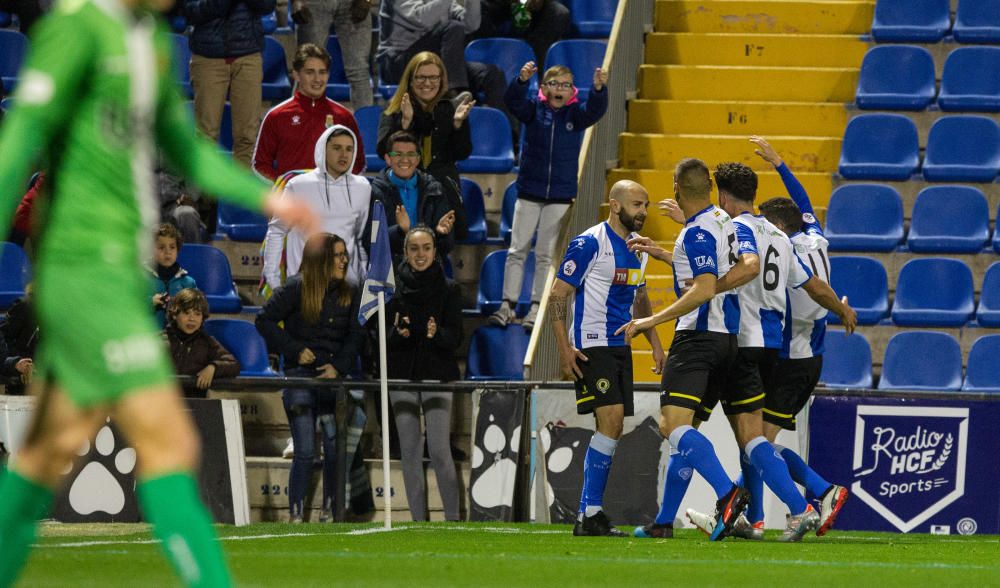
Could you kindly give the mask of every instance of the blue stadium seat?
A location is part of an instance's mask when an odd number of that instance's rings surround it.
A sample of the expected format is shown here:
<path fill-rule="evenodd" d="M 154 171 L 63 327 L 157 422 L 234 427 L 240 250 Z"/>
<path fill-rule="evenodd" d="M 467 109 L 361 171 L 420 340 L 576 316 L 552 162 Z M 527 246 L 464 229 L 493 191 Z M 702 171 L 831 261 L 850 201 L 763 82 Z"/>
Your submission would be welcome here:
<path fill-rule="evenodd" d="M 516 180 L 510 183 L 505 190 L 502 203 L 500 225 L 499 223 L 500 236 L 504 244 L 509 246 L 511 241 L 513 217 L 518 194 Z"/>
<path fill-rule="evenodd" d="M 528 61 L 538 62 L 530 45 L 521 39 L 503 38 L 485 38 L 472 41 L 465 47 L 465 57 L 466 61 L 495 64 L 504 72 L 506 83 L 510 84 L 519 74 L 521 67 Z M 532 78 L 533 83 L 537 89 L 537 76 Z"/>
<path fill-rule="evenodd" d="M 286 56 L 283 46 L 272 37 L 265 37 L 265 45 L 262 53 L 263 69 L 262 99 L 269 101 L 281 101 L 290 96 L 292 89 L 288 74 Z"/>
<path fill-rule="evenodd" d="M 917 258 L 909 261 L 903 266 L 898 277 L 891 317 L 894 324 L 901 326 L 945 327 L 962 327 L 974 316 L 973 276 L 970 268 L 961 260 L 944 258 Z"/>
<path fill-rule="evenodd" d="M 228 238 L 233 241 L 248 242 L 261 242 L 267 233 L 268 219 L 258 212 L 249 210 L 227 203 L 219 202 L 217 212 L 217 234 Z"/>
<path fill-rule="evenodd" d="M 963 43 L 1000 43 L 1000 0 L 959 0 L 953 32 L 956 41 Z"/>
<path fill-rule="evenodd" d="M 378 127 L 383 107 L 376 105 L 358 108 L 354 114 L 361 135 L 361 139 L 365 149 L 367 172 L 381 172 L 386 166 L 385 161 L 379 157 L 376 147 L 378 143 Z"/>
<path fill-rule="evenodd" d="M 950 7 L 949 0 L 877 0 L 872 27 L 872 35 L 877 42 L 907 42 L 936 43 L 944 37 L 950 28 Z"/>
<path fill-rule="evenodd" d="M 844 178 L 859 180 L 907 180 L 919 167 L 919 150 L 917 129 L 913 121 L 906 116 L 895 114 L 867 114 L 858 116 L 850 120 L 845 131 L 838 171 Z"/>
<path fill-rule="evenodd" d="M 277 30 L 278 26 L 276 11 L 273 11 L 261 17 L 261 22 L 263 29 L 264 35 L 272 35 Z"/>
<path fill-rule="evenodd" d="M 15 101 L 13 97 L 7 97 L 0 100 L 0 110 L 4 111 L 5 113 L 10 111 L 13 106 Z"/>
<path fill-rule="evenodd" d="M 26 285 L 31 279 L 31 264 L 22 248 L 16 244 L 4 241 L 0 246 L 0 309 L 4 310 L 11 306 L 17 299 L 23 296 Z"/>
<path fill-rule="evenodd" d="M 970 350 L 966 367 L 966 374 L 961 390 L 975 392 L 987 392 L 1000 393 L 1000 361 L 996 361 L 1000 354 L 1000 335 L 988 335 L 977 338 Z"/>
<path fill-rule="evenodd" d="M 171 34 L 174 44 L 175 74 L 182 88 L 182 94 L 189 98 L 193 97 L 193 91 L 190 76 L 190 65 L 191 55 L 188 38 L 181 34 Z"/>
<path fill-rule="evenodd" d="M 945 62 L 938 99 L 938 104 L 943 111 L 974 111 L 995 112 L 1000 111 L 1000 75 L 984 75 L 984 72 L 1000 72 L 1000 47 L 960 47 L 950 52 Z"/>
<path fill-rule="evenodd" d="M 209 245 L 185 244 L 181 249 L 178 255 L 178 263 L 195 279 L 197 286 L 205 295 L 208 300 L 211 313 L 239 313 L 242 309 L 242 305 L 234 284 L 229 263 L 223 252 Z"/>
<path fill-rule="evenodd" d="M 586 38 L 608 38 L 610 34 L 617 10 L 618 0 L 570 0 L 569 5 L 573 32 L 574 36 Z"/>
<path fill-rule="evenodd" d="M 12 30 L 0 30 L 0 79 L 7 93 L 12 93 L 16 85 L 18 73 L 28 49 L 28 40 L 26 36 L 19 32 Z"/>
<path fill-rule="evenodd" d="M 187 27 L 187 23 L 186 18 L 182 15 L 174 15 L 169 20 L 169 25 L 171 30 L 175 33 L 180 34 L 184 33 Z"/>
<path fill-rule="evenodd" d="M 218 143 L 223 150 L 232 152 L 234 140 L 233 135 L 232 123 L 231 104 L 227 101 L 224 105 L 223 113 L 219 131 Z"/>
<path fill-rule="evenodd" d="M 941 391 L 960 390 L 962 383 L 962 355 L 960 345 L 954 337 L 946 333 L 929 331 L 908 331 L 895 334 L 889 341 L 886 348 L 878 390 L 924 390 Z"/>
<path fill-rule="evenodd" d="M 13 19 L 11 13 L 4 11 L 0 11 L 0 28 L 5 28 L 11 26 Z"/>
<path fill-rule="evenodd" d="M 859 324 L 866 325 L 876 324 L 889 315 L 888 290 L 888 280 L 885 268 L 877 259 L 861 256 L 832 256 L 830 260 L 831 286 L 839 296 L 848 296 L 849 303 L 857 313 Z M 838 324 L 839 320 L 832 312 L 828 317 L 830 324 Z"/>
<path fill-rule="evenodd" d="M 595 68 L 602 66 L 606 49 L 606 42 L 590 39 L 573 39 L 558 41 L 549 47 L 545 60 L 546 68 L 555 65 L 566 65 L 573 73 L 574 83 L 581 93 L 581 100 L 585 98 L 591 87 Z"/>
<path fill-rule="evenodd" d="M 856 95 L 857 106 L 862 109 L 913 110 L 923 110 L 933 101 L 935 93 L 935 71 L 933 58 L 929 51 L 921 47 L 904 45 L 883 45 L 874 47 L 865 54 L 861 67 Z"/>
<path fill-rule="evenodd" d="M 484 315 L 489 315 L 498 309 L 502 301 L 502 290 L 507 250 L 496 250 L 487 255 L 480 270 L 480 274 L 477 298 L 477 305 L 480 312 Z M 521 293 L 515 310 L 518 316 L 522 316 L 528 312 L 531 302 L 531 294 L 534 270 L 534 251 L 528 253 L 524 266 L 524 272 Z"/>
<path fill-rule="evenodd" d="M 482 192 L 478 184 L 466 178 L 461 178 L 462 198 L 468 224 L 468 237 L 460 243 L 467 244 L 481 244 L 486 242 L 487 230 L 485 215 L 485 206 Z"/>
<path fill-rule="evenodd" d="M 825 337 L 825 345 L 820 382 L 828 388 L 872 388 L 872 359 L 870 345 L 864 336 L 857 332 L 847 335 L 843 330 L 828 330 Z"/>
<path fill-rule="evenodd" d="M 511 324 L 506 327 L 487 325 L 481 326 L 474 331 L 470 342 L 466 370 L 466 380 L 523 380 L 523 360 L 526 353 L 530 336 L 519 324 Z"/>
<path fill-rule="evenodd" d="M 895 188 L 881 184 L 846 184 L 838 187 L 831 196 L 826 217 L 825 235 L 832 251 L 870 251 L 881 252 L 894 250 L 903 240 L 903 207 L 901 197 Z"/>
<path fill-rule="evenodd" d="M 270 368 L 268 354 L 264 339 L 257 331 L 253 323 L 237 319 L 210 319 L 204 322 L 204 330 L 217 340 L 237 358 L 241 367 L 240 376 L 276 377 L 280 375 Z"/>
<path fill-rule="evenodd" d="M 937 119 L 931 127 L 928 138 L 923 167 L 924 178 L 929 181 L 948 182 L 992 182 L 1000 170 L 1000 124 L 988 117 L 976 115 L 954 115 Z"/>
<path fill-rule="evenodd" d="M 1000 327 L 1000 262 L 995 262 L 987 268 L 984 276 L 976 318 L 980 326 L 993 328 Z"/>
<path fill-rule="evenodd" d="M 473 143 L 473 152 L 467 159 L 457 162 L 457 167 L 461 173 L 492 173 L 501 174 L 510 172 L 514 166 L 514 158 L 511 140 L 511 129 L 507 117 L 499 110 L 487 107 L 474 106 L 470 114 L 469 119 L 470 129 L 477 138 Z"/>
<path fill-rule="evenodd" d="M 343 63 L 343 56 L 340 45 L 336 36 L 330 35 L 327 40 L 326 48 L 331 57 L 331 62 L 328 82 L 326 92 L 327 97 L 337 101 L 346 101 L 350 100 L 350 86 Z"/>
<path fill-rule="evenodd" d="M 934 186 L 923 189 L 918 195 L 913 210 L 907 244 L 912 251 L 919 253 L 978 253 L 989 242 L 989 207 L 986 197 L 978 188 L 967 186 L 950 186 Z"/>

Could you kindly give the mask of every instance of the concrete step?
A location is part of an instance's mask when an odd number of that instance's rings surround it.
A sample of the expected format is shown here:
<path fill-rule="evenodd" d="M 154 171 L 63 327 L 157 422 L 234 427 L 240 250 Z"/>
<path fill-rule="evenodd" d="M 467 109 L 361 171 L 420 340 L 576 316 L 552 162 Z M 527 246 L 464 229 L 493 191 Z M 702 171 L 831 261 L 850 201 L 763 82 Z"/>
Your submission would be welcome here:
<path fill-rule="evenodd" d="M 697 157 L 707 162 L 741 162 L 758 171 L 772 171 L 773 167 L 755 154 L 745 135 L 678 134 L 674 135 L 622 133 L 620 137 L 619 164 L 624 168 L 653 169 L 670 169 L 681 159 L 687 157 Z M 775 136 L 768 139 L 790 168 L 798 172 L 836 172 L 839 161 L 842 137 Z"/>
<path fill-rule="evenodd" d="M 657 32 L 826 34 L 865 34 L 870 31 L 873 15 L 874 3 L 866 0 L 837 2 L 824 0 L 805 1 L 795 0 L 658 0 L 656 4 L 654 26 Z"/>
<path fill-rule="evenodd" d="M 646 99 L 696 100 L 735 100 L 789 102 L 830 102 L 845 103 L 854 101 L 859 69 L 855 68 L 754 67 L 741 66 L 685 65 L 641 65 L 639 75 L 639 97 Z"/>
<path fill-rule="evenodd" d="M 695 134 L 786 136 L 819 136 L 842 137 L 849 117 L 848 111 L 842 104 L 822 102 L 765 102 L 694 100 L 650 100 L 638 99 L 629 102 L 628 131 L 634 133 Z"/>
<path fill-rule="evenodd" d="M 680 64 L 791 67 L 839 67 L 858 68 L 869 45 L 854 35 L 710 33 L 666 33 L 656 32 L 646 36 L 645 63 L 659 65 Z"/>

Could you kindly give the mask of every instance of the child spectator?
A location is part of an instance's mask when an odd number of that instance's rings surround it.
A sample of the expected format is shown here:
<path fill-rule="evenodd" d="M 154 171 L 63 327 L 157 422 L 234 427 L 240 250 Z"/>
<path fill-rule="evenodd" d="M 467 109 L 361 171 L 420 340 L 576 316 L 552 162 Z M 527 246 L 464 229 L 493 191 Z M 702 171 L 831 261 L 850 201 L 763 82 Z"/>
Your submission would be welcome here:
<path fill-rule="evenodd" d="M 545 71 L 538 98 L 528 97 L 528 81 L 538 71 L 534 62 L 527 62 L 507 89 L 505 99 L 510 110 L 527 128 L 517 181 L 518 196 L 513 217 L 511 242 L 506 259 L 501 306 L 489 319 L 493 325 L 504 326 L 512 320 L 522 285 L 524 266 L 536 229 L 535 266 L 530 310 L 522 322 L 525 329 L 533 328 L 552 255 L 564 214 L 577 195 L 578 183 L 578 162 L 584 130 L 598 121 L 607 109 L 608 93 L 606 89 L 607 73 L 600 68 L 595 69 L 592 88 L 585 102 L 580 103 L 571 70 L 563 66 L 554 66 Z"/>
<path fill-rule="evenodd" d="M 177 262 L 177 257 L 183 242 L 179 230 L 173 224 L 164 223 L 159 226 L 156 236 L 153 260 L 148 268 L 152 279 L 152 303 L 158 323 L 162 328 L 165 324 L 166 310 L 172 297 L 185 288 L 197 288 L 196 281 Z"/>
<path fill-rule="evenodd" d="M 0 372 L 6 379 L 6 395 L 23 395 L 26 387 L 31 381 L 33 373 L 33 359 L 38 341 L 39 332 L 33 309 L 33 284 L 29 282 L 25 288 L 25 295 L 14 302 L 7 312 L 6 319 L 0 328 L 2 335 L 0 339 L 0 354 L 3 360 L 3 365 Z"/>
<path fill-rule="evenodd" d="M 207 300 L 202 292 L 196 289 L 189 288 L 179 291 L 170 301 L 168 312 L 169 320 L 163 333 L 169 345 L 171 358 L 177 374 L 197 377 L 195 386 L 183 386 L 185 397 L 194 398 L 205 398 L 207 389 L 211 386 L 214 378 L 233 378 L 239 375 L 241 367 L 233 355 L 203 329 L 204 322 L 209 316 L 209 309 Z"/>

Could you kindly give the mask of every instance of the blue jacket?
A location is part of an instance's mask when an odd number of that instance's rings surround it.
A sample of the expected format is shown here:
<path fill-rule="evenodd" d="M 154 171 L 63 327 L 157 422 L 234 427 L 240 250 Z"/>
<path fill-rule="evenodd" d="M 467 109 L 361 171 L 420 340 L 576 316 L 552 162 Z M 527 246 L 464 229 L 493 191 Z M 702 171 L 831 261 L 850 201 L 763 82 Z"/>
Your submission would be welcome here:
<path fill-rule="evenodd" d="M 189 41 L 189 46 L 192 53 L 206 58 L 234 58 L 264 51 L 264 33 L 261 17 L 275 10 L 276 0 L 184 0 L 184 15 L 193 28 Z"/>
<path fill-rule="evenodd" d="M 150 275 L 150 299 L 154 294 L 165 293 L 172 297 L 182 290 L 188 288 L 198 288 L 195 279 L 189 275 L 187 271 L 179 267 L 175 275 L 167 282 L 160 278 L 157 272 L 155 262 L 146 268 Z M 165 326 L 166 322 L 166 312 L 164 307 L 158 307 L 154 309 L 157 323 L 161 328 Z"/>
<path fill-rule="evenodd" d="M 530 85 L 516 77 L 505 92 L 505 102 L 510 112 L 525 125 L 525 140 L 520 156 L 520 168 L 517 180 L 519 197 L 545 202 L 567 202 L 576 198 L 578 187 L 578 160 L 585 128 L 595 124 L 605 113 L 608 103 L 608 91 L 606 86 L 599 91 L 591 89 L 586 101 L 569 104 L 558 110 L 554 110 L 536 96 L 528 96 Z"/>

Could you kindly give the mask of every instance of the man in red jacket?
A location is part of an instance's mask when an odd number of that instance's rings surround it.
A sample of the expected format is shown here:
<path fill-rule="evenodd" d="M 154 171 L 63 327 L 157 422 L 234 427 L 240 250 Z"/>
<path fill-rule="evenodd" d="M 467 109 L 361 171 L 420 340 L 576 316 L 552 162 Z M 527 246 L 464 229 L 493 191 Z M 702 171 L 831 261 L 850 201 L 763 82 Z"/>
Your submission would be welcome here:
<path fill-rule="evenodd" d="M 296 82 L 296 91 L 292 97 L 269 110 L 262 121 L 253 156 L 253 169 L 259 175 L 272 181 L 289 171 L 299 169 L 310 169 L 315 166 L 314 149 L 316 142 L 326 129 L 336 124 L 350 128 L 357 138 L 356 160 L 352 172 L 360 175 L 365 169 L 364 148 L 356 121 L 351 111 L 325 96 L 331 58 L 326 50 L 316 45 L 307 43 L 299 47 L 293 60 L 293 77 Z"/>

